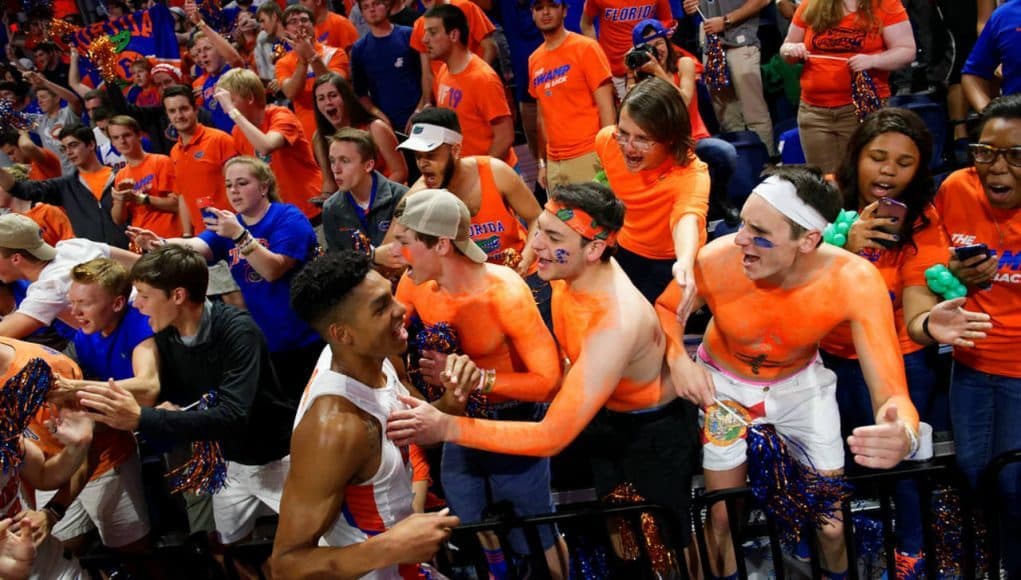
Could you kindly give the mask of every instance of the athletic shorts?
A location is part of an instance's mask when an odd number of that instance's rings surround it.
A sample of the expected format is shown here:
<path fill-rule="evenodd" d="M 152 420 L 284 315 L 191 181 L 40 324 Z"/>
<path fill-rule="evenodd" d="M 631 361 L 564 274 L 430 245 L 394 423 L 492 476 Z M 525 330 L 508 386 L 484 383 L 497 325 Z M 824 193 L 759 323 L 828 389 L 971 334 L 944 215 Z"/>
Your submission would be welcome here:
<path fill-rule="evenodd" d="M 487 512 L 501 503 L 508 503 L 516 516 L 525 517 L 549 514 L 555 512 L 550 483 L 550 459 L 546 457 L 535 457 L 508 455 L 472 449 L 447 442 L 443 447 L 440 473 L 443 490 L 453 512 L 466 524 L 484 520 Z M 513 403 L 494 411 L 494 420 L 540 420 L 546 406 L 533 403 Z M 523 555 L 531 553 L 524 533 L 519 529 L 510 530 L 508 538 L 515 553 Z M 553 525 L 541 525 L 538 529 L 543 550 L 549 549 L 556 542 L 557 530 Z"/>
<path fill-rule="evenodd" d="M 774 425 L 778 433 L 798 443 L 805 451 L 798 459 L 819 471 L 830 471 L 844 469 L 844 448 L 840 427 L 840 416 L 836 398 L 836 375 L 825 367 L 818 356 L 811 364 L 791 377 L 772 382 L 752 382 L 719 369 L 710 360 L 703 347 L 698 354 L 698 362 L 710 371 L 718 399 L 724 402 L 732 413 L 715 404 L 700 412 L 699 419 L 702 430 L 703 454 L 703 469 L 726 472 L 747 462 L 747 431 L 742 422 L 734 415 L 740 415 L 747 423 L 769 423 Z"/>
<path fill-rule="evenodd" d="M 91 576 L 81 568 L 77 559 L 65 552 L 63 544 L 51 535 L 45 539 L 37 549 L 35 562 L 29 576 L 29 580 L 88 580 Z"/>
<path fill-rule="evenodd" d="M 698 460 L 697 421 L 695 407 L 685 400 L 677 399 L 662 407 L 648 411 L 633 413 L 619 413 L 602 409 L 583 431 L 582 439 L 589 455 L 597 495 L 601 500 L 621 484 L 629 483 L 650 503 L 662 506 L 673 513 L 681 529 L 672 535 L 678 545 L 686 546 L 690 539 L 689 509 L 692 476 Z"/>
<path fill-rule="evenodd" d="M 120 548 L 144 538 L 149 532 L 150 526 L 141 475 L 139 459 L 136 453 L 124 462 L 87 483 L 79 495 L 68 507 L 65 515 L 54 527 L 52 535 L 58 539 L 64 541 L 86 534 L 94 528 L 98 530 L 102 543 L 109 548 Z M 37 506 L 42 509 L 57 491 L 36 491 Z"/>
<path fill-rule="evenodd" d="M 216 529 L 222 544 L 232 544 L 244 539 L 253 531 L 256 520 L 260 517 L 279 513 L 281 496 L 289 465 L 289 456 L 263 465 L 251 466 L 227 460 L 227 474 L 226 487 L 214 495 L 212 500 Z"/>

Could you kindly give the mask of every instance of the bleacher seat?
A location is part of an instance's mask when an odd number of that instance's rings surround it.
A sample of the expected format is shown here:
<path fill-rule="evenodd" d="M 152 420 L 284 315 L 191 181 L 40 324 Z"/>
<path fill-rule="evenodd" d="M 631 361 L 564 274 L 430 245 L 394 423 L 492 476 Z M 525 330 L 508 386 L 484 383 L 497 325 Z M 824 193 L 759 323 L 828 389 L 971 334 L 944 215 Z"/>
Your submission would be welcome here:
<path fill-rule="evenodd" d="M 796 127 L 783 131 L 779 136 L 777 148 L 780 153 L 782 162 L 786 165 L 797 164 L 805 164 L 806 160 L 800 140 L 799 129 Z"/>
<path fill-rule="evenodd" d="M 721 133 L 717 137 L 733 144 L 737 150 L 739 160 L 737 168 L 728 185 L 727 199 L 735 207 L 740 208 L 752 190 L 760 182 L 760 174 L 769 162 L 769 152 L 756 133 L 745 130 L 733 132 Z"/>
<path fill-rule="evenodd" d="M 933 141 L 933 153 L 930 165 L 931 169 L 940 169 L 944 164 L 943 153 L 947 139 L 948 129 L 948 118 L 943 105 L 937 102 L 927 93 L 909 94 L 892 96 L 888 101 L 888 106 L 908 109 L 916 113 L 922 118 L 932 135 Z"/>

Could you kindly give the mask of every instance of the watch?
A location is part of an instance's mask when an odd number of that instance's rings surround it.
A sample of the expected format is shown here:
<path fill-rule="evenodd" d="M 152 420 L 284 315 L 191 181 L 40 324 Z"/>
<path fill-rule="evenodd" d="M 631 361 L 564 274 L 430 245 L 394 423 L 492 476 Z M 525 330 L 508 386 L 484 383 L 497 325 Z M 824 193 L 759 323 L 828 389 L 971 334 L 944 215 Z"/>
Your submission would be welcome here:
<path fill-rule="evenodd" d="M 142 194 L 142 205 L 149 205 L 150 203 L 150 196 L 147 194 Z"/>

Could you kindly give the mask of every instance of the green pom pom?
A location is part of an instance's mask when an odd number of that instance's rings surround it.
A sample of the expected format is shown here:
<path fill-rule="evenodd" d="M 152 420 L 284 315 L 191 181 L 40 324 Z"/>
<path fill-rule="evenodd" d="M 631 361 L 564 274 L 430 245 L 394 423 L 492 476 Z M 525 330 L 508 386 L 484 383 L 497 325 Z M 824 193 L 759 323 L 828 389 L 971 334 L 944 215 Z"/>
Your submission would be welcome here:
<path fill-rule="evenodd" d="M 846 236 L 851 226 L 846 222 L 841 222 L 835 225 L 835 229 L 837 233 L 842 234 Z"/>
<path fill-rule="evenodd" d="M 847 241 L 846 235 L 840 233 L 836 233 L 833 237 L 833 244 L 837 246 L 843 247 Z"/>
<path fill-rule="evenodd" d="M 948 287 L 952 285 L 956 280 L 952 273 L 948 271 L 941 271 L 938 276 L 938 279 L 941 285 Z"/>

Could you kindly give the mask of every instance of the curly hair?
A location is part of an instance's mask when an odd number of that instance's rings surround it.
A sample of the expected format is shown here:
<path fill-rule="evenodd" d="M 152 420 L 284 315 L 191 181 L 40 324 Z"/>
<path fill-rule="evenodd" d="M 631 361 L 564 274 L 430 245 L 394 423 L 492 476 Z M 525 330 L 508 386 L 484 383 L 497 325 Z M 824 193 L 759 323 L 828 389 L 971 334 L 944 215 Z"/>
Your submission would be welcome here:
<path fill-rule="evenodd" d="M 291 281 L 290 294 L 291 307 L 301 319 L 321 332 L 329 323 L 330 314 L 345 302 L 352 290 L 364 281 L 371 268 L 370 258 L 364 253 L 351 251 L 341 251 L 328 254 L 305 265 Z"/>

